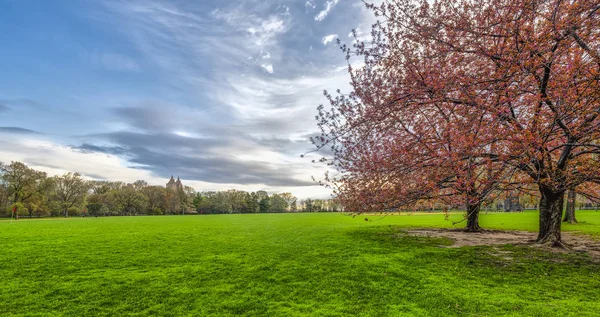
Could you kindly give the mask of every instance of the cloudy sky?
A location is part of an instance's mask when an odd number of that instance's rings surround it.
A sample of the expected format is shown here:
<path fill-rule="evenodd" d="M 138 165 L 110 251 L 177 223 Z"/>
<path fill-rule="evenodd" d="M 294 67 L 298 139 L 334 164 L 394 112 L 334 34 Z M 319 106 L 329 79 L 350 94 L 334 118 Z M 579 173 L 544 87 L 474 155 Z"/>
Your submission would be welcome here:
<path fill-rule="evenodd" d="M 198 190 L 223 190 L 233 188 L 245 190 L 290 191 L 300 197 L 327 197 L 329 192 L 313 183 L 311 176 L 322 177 L 325 167 L 310 162 L 318 155 L 301 159 L 301 154 L 313 148 L 307 138 L 316 132 L 316 107 L 325 101 L 322 90 L 347 89 L 349 79 L 343 54 L 336 45 L 336 38 L 350 44 L 349 34 L 353 28 L 367 35 L 373 18 L 359 0 L 234 0 L 230 1 L 210 0 L 187 1 L 179 0 L 77 0 L 49 1 L 3 0 L 0 4 L 0 161 L 17 160 L 52 174 L 75 170 L 89 178 L 125 181 L 144 179 L 150 183 L 163 185 L 172 174 Z"/>

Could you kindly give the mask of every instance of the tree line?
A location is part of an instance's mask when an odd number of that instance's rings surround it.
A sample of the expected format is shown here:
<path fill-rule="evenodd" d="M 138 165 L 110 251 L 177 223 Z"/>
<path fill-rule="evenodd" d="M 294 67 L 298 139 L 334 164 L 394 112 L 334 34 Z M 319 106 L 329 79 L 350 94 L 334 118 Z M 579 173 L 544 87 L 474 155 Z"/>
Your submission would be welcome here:
<path fill-rule="evenodd" d="M 299 200 L 289 192 L 269 195 L 266 191 L 248 192 L 237 190 L 199 192 L 189 186 L 174 190 L 159 186 L 149 185 L 146 181 L 140 180 L 131 183 L 89 180 L 84 179 L 81 174 L 71 172 L 56 176 L 49 176 L 44 172 L 33 169 L 20 162 L 11 162 L 10 164 L 0 163 L 0 216 L 6 217 L 89 216 L 169 215 L 182 214 L 262 213 L 340 211 L 340 205 L 334 200 L 311 199 Z"/>

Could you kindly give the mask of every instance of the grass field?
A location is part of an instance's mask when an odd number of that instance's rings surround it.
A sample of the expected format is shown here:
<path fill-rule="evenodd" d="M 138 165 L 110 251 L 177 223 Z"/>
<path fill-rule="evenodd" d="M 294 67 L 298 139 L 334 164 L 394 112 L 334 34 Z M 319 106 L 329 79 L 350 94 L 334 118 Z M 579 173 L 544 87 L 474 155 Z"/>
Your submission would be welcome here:
<path fill-rule="evenodd" d="M 369 216 L 372 221 L 335 214 L 259 214 L 255 215 L 226 215 L 100 218 L 4 221 L 0 222 L 0 316 L 367 316 L 598 316 L 600 309 L 600 263 L 585 254 L 553 253 L 521 246 L 442 248 L 449 240 L 437 238 L 413 237 L 402 233 L 403 227 L 451 227 L 443 215 Z M 482 214 L 481 224 L 486 228 L 536 230 L 537 213 L 529 212 L 520 214 Z M 581 231 L 600 238 L 600 212 L 582 211 L 576 216 L 584 223 L 565 226 L 565 230 Z M 498 257 L 499 251 L 511 257 Z"/>

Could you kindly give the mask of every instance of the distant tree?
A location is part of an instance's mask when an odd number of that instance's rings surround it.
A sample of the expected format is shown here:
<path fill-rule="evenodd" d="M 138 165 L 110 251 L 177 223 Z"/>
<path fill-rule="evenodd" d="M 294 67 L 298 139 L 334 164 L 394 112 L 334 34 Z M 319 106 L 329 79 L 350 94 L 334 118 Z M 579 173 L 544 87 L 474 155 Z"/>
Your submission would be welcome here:
<path fill-rule="evenodd" d="M 160 210 L 162 215 L 162 211 L 165 210 L 165 205 L 166 201 L 167 191 L 164 187 L 158 186 L 147 186 L 142 188 L 141 192 L 146 196 L 147 200 L 147 208 L 149 213 L 156 214 L 156 211 Z"/>
<path fill-rule="evenodd" d="M 146 181 L 142 180 L 137 180 L 132 184 L 134 189 L 138 191 L 142 190 L 143 188 L 148 186 L 148 183 Z"/>
<path fill-rule="evenodd" d="M 313 200 L 309 198 L 305 200 L 304 201 L 304 210 L 302 211 L 309 212 L 315 212 L 314 200 Z"/>
<path fill-rule="evenodd" d="M 297 204 L 297 200 L 294 200 L 290 206 L 290 211 L 293 212 L 297 212 L 298 210 Z"/>
<path fill-rule="evenodd" d="M 213 213 L 217 213 L 226 214 L 233 213 L 233 210 L 232 205 L 226 192 L 217 192 L 209 198 L 210 203 Z"/>
<path fill-rule="evenodd" d="M 195 210 L 199 212 L 201 211 L 202 201 L 203 203 L 203 197 L 201 193 L 200 192 L 196 192 L 192 201 L 192 205 L 193 204 Z"/>
<path fill-rule="evenodd" d="M 32 169 L 20 162 L 11 162 L 11 164 L 6 164 L 0 163 L 0 171 L 2 174 L 2 181 L 7 185 L 8 193 L 12 198 L 12 203 L 21 202 L 40 192 L 48 189 L 52 184 L 51 180 L 48 180 L 46 173 Z"/>
<path fill-rule="evenodd" d="M 260 206 L 258 198 L 258 196 L 256 193 L 252 192 L 253 193 L 247 193 L 246 198 L 247 213 L 258 213 L 260 210 Z"/>
<path fill-rule="evenodd" d="M 147 197 L 143 194 L 136 190 L 134 186 L 126 186 L 121 189 L 113 191 L 112 194 L 122 215 L 131 215 L 145 211 L 147 207 Z"/>
<path fill-rule="evenodd" d="M 9 215 L 13 215 L 17 218 L 20 216 L 24 216 L 28 214 L 29 212 L 22 202 L 17 202 L 7 207 L 7 214 Z M 13 212 L 16 208 L 16 214 L 13 214 Z"/>
<path fill-rule="evenodd" d="M 208 197 L 203 193 L 198 192 L 194 198 L 194 207 L 198 213 L 204 214 L 209 213 L 211 213 L 208 202 Z"/>
<path fill-rule="evenodd" d="M 99 214 L 106 216 L 109 215 L 110 211 L 108 207 L 109 206 L 103 205 L 102 206 L 99 211 Z"/>
<path fill-rule="evenodd" d="M 278 213 L 282 213 L 287 211 L 288 205 L 285 199 L 278 194 L 273 194 L 270 199 L 270 212 Z"/>
<path fill-rule="evenodd" d="M 217 213 L 215 212 L 213 204 L 214 202 L 212 198 L 216 193 L 217 192 L 213 192 L 209 191 L 210 192 L 205 192 L 199 193 L 199 196 L 197 200 L 196 200 L 199 213 L 206 214 L 210 214 Z"/>
<path fill-rule="evenodd" d="M 81 209 L 75 206 L 71 206 L 73 207 L 69 207 L 67 211 L 69 215 L 73 216 L 77 216 L 81 215 Z"/>
<path fill-rule="evenodd" d="M 155 209 L 149 209 L 147 214 L 150 215 L 161 215 L 163 214 L 163 210 L 161 208 L 157 207 L 153 208 Z"/>
<path fill-rule="evenodd" d="M 91 189 L 92 194 L 103 195 L 101 194 L 106 194 L 112 189 L 110 185 L 110 182 L 104 181 L 89 181 L 90 191 Z"/>
<path fill-rule="evenodd" d="M 181 209 L 181 200 L 179 194 L 171 190 L 167 190 L 166 192 L 165 199 L 165 209 L 166 213 L 171 214 L 178 214 Z"/>
<path fill-rule="evenodd" d="M 184 212 L 189 210 L 190 209 L 194 209 L 194 206 L 193 201 L 197 192 L 196 191 L 193 187 L 189 186 L 184 186 L 183 188 L 182 195 L 182 199 L 181 203 L 183 207 Z"/>
<path fill-rule="evenodd" d="M 334 212 L 338 212 L 342 210 L 342 207 L 340 202 L 336 199 L 331 199 L 327 201 L 329 206 L 328 211 Z"/>
<path fill-rule="evenodd" d="M 87 202 L 86 207 L 88 210 L 89 214 L 93 216 L 97 216 L 101 213 L 100 211 L 103 206 L 107 206 L 104 204 L 105 196 L 106 194 L 103 195 L 94 193 L 87 197 L 86 202 Z"/>
<path fill-rule="evenodd" d="M 83 203 L 87 195 L 89 187 L 87 182 L 83 179 L 79 173 L 70 173 L 70 172 L 60 176 L 54 177 L 55 185 L 55 196 L 60 205 L 65 217 L 69 217 L 69 208 L 74 207 Z"/>
<path fill-rule="evenodd" d="M 291 208 L 293 205 L 295 206 L 297 198 L 292 194 L 288 192 L 285 192 L 278 195 L 285 200 L 287 206 L 287 210 L 292 212 Z"/>
<path fill-rule="evenodd" d="M 262 190 L 261 191 L 257 191 L 256 194 L 259 202 L 260 201 L 263 199 L 268 197 L 268 193 L 266 191 Z"/>
<path fill-rule="evenodd" d="M 247 192 L 232 189 L 225 192 L 225 196 L 224 198 L 229 205 L 229 209 L 231 213 L 246 213 L 247 211 L 246 198 Z"/>
<path fill-rule="evenodd" d="M 314 201 L 313 199 L 313 211 L 316 212 L 320 212 L 327 211 L 325 202 L 323 200 L 319 199 L 315 199 Z"/>
<path fill-rule="evenodd" d="M 48 189 L 48 191 L 41 191 L 31 196 L 25 201 L 25 205 L 29 212 L 29 217 L 40 217 L 45 216 L 50 214 L 49 209 L 50 211 L 49 202 L 48 200 L 51 193 Z"/>
<path fill-rule="evenodd" d="M 0 182 L 0 206 L 7 206 L 9 203 L 8 189 L 5 183 L 4 182 Z"/>
<path fill-rule="evenodd" d="M 270 200 L 271 199 L 267 196 L 263 198 L 262 198 L 259 203 L 259 211 L 262 213 L 268 213 L 270 210 L 271 205 Z"/>

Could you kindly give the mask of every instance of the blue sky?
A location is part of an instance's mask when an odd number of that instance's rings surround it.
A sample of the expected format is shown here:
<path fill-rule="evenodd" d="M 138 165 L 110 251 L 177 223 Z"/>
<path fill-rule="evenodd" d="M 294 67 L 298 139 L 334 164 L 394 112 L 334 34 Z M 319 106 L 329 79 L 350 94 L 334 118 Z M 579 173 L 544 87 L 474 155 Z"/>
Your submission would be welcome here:
<path fill-rule="evenodd" d="M 127 181 L 144 179 L 153 184 L 163 184 L 173 173 L 198 190 L 222 190 L 232 188 L 247 190 L 290 191 L 301 197 L 321 197 L 329 195 L 327 191 L 313 183 L 311 176 L 322 177 L 325 167 L 311 163 L 311 158 L 299 158 L 311 147 L 308 137 L 316 132 L 316 107 L 325 101 L 323 90 L 348 89 L 347 69 L 343 54 L 336 45 L 335 38 L 350 44 L 348 35 L 353 28 L 366 35 L 374 19 L 359 0 L 262 1 L 254 0 L 223 1 L 83 0 L 44 1 L 24 0 L 0 0 L 0 161 L 18 160 L 52 174 L 78 170 L 88 178 Z"/>

